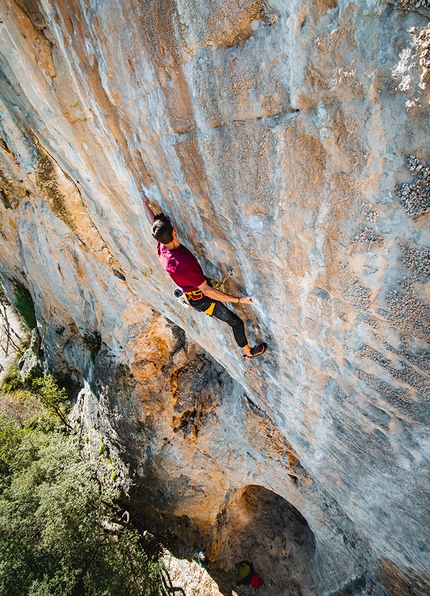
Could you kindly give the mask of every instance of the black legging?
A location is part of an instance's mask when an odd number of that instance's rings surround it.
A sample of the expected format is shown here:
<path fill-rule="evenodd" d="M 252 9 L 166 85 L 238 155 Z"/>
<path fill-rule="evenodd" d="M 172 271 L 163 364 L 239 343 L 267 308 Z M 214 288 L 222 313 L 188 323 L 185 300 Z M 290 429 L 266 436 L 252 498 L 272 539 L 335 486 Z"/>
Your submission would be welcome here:
<path fill-rule="evenodd" d="M 223 303 L 213 300 L 207 297 L 194 301 L 189 301 L 192 307 L 201 312 L 206 310 L 211 304 L 215 302 L 215 307 L 212 316 L 228 324 L 232 329 L 237 345 L 242 348 L 246 346 L 248 342 L 245 333 L 245 329 L 243 321 L 234 313 L 227 308 Z"/>

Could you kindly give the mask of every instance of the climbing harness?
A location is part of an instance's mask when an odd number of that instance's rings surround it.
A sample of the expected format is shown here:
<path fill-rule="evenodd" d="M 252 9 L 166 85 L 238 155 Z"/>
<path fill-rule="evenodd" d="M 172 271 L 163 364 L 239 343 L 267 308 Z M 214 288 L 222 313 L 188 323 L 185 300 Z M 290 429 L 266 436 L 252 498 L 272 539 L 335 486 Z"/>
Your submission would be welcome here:
<path fill-rule="evenodd" d="M 194 290 L 188 292 L 184 292 L 178 288 L 174 290 L 174 296 L 182 305 L 186 307 L 191 306 L 190 302 L 194 301 L 201 300 L 204 296 L 203 292 L 198 288 Z M 233 268 L 230 266 L 229 271 L 225 277 L 220 281 L 212 279 L 207 280 L 209 285 L 214 288 L 220 290 L 223 286 L 227 279 L 233 275 Z M 213 301 L 206 310 L 202 311 L 209 316 L 212 316 L 216 305 L 216 301 Z"/>
<path fill-rule="evenodd" d="M 203 312 L 209 316 L 212 316 L 217 303 L 216 302 L 212 302 L 208 308 L 203 311 Z"/>
<path fill-rule="evenodd" d="M 200 300 L 204 298 L 204 294 L 199 290 L 198 289 L 190 292 L 184 292 L 184 294 L 188 303 L 190 306 L 190 302 Z M 216 305 L 216 301 L 212 301 L 208 308 L 203 311 L 203 312 L 209 316 L 212 316 Z M 212 282 L 212 280 L 209 281 Z"/>
<path fill-rule="evenodd" d="M 203 294 L 201 290 L 197 289 L 189 292 L 184 292 L 185 295 L 188 301 L 193 301 L 202 299 L 204 295 Z"/>

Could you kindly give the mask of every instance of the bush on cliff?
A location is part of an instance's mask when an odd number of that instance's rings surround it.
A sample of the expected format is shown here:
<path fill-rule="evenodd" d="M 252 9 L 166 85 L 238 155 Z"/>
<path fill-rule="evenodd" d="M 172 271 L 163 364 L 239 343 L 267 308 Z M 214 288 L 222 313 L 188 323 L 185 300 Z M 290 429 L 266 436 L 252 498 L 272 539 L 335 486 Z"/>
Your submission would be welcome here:
<path fill-rule="evenodd" d="M 15 391 L 21 388 L 23 384 L 18 367 L 16 362 L 12 362 L 9 366 L 3 378 L 3 380 L 0 386 L 0 391 L 4 393 L 10 393 Z"/>
<path fill-rule="evenodd" d="M 44 375 L 41 369 L 35 368 L 26 379 L 22 380 L 17 362 L 13 362 L 9 367 L 0 386 L 0 394 L 4 394 L 18 402 L 24 398 L 32 398 L 38 400 L 40 404 L 40 416 L 50 420 L 54 426 L 60 422 L 64 427 L 68 428 L 69 424 L 67 420 L 67 415 L 70 409 L 69 402 L 69 397 L 65 388 L 60 388 L 55 378 L 50 374 Z"/>

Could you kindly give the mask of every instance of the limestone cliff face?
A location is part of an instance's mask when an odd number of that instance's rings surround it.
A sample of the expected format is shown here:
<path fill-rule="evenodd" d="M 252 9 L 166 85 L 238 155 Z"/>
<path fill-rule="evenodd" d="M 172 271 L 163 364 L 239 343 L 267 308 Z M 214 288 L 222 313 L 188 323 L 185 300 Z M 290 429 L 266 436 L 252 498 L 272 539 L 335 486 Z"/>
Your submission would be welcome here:
<path fill-rule="evenodd" d="M 294 580 L 304 594 L 363 593 L 366 588 L 375 594 L 427 594 L 429 589 L 430 421 L 429 349 L 430 331 L 430 152 L 428 122 L 430 50 L 429 1 L 341 0 L 296 1 L 86 0 L 2 0 L 0 31 L 1 91 L 0 122 L 1 276 L 10 293 L 15 279 L 27 285 L 33 297 L 49 363 L 59 372 L 71 373 L 83 386 L 75 415 L 120 448 L 136 473 L 136 500 L 147 500 L 161 519 L 188 519 L 177 532 L 201 531 L 210 538 L 211 555 L 226 569 L 240 553 L 228 531 L 251 521 L 260 486 L 285 499 L 302 514 L 315 538 L 307 563 Z M 155 204 L 172 217 L 182 242 L 196 253 L 208 276 L 219 276 L 233 265 L 235 276 L 227 291 L 255 294 L 255 306 L 237 309 L 246 319 L 251 340 L 263 338 L 269 343 L 268 356 L 245 364 L 226 326 L 176 304 L 171 283 L 159 265 L 139 197 L 141 182 Z M 287 553 L 280 546 L 271 563 L 281 566 Z"/>

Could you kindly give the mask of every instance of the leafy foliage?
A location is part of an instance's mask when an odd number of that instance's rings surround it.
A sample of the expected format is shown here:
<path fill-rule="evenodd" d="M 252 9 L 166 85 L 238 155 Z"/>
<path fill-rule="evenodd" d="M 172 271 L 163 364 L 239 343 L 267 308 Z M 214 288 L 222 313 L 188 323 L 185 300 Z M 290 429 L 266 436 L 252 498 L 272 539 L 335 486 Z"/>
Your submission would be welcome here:
<path fill-rule="evenodd" d="M 7 410 L 14 419 L 0 416 L 0 596 L 140 596 L 157 590 L 160 564 L 157 559 L 146 554 L 142 535 L 121 517 L 122 512 L 117 504 L 121 496 L 115 463 L 106 457 L 104 448 L 84 457 L 77 438 L 71 434 L 67 416 L 69 409 L 69 397 L 65 389 L 60 387 L 52 375 L 44 375 L 42 367 L 35 366 L 23 382 L 16 362 L 9 370 L 1 386 L 3 405 L 7 402 L 14 405 Z"/>
<path fill-rule="evenodd" d="M 19 370 L 15 361 L 9 367 L 4 377 L 1 385 L 0 390 L 5 393 L 9 393 L 20 389 L 23 385 Z"/>
<path fill-rule="evenodd" d="M 156 583 L 158 564 L 150 560 L 141 547 L 139 534 L 122 524 L 116 504 L 119 493 L 112 484 L 100 482 L 90 459 L 82 457 L 76 437 L 57 432 L 49 433 L 20 428 L 12 422 L 3 419 L 0 424 L 0 593 L 12 596 L 124 596 L 140 595 Z"/>
<path fill-rule="evenodd" d="M 36 394 L 47 411 L 50 414 L 59 418 L 64 425 L 68 427 L 67 416 L 69 409 L 67 392 L 64 388 L 60 388 L 52 375 L 49 374 L 43 377 L 36 377 L 31 382 L 32 389 Z"/>
<path fill-rule="evenodd" d="M 37 322 L 35 314 L 34 303 L 31 295 L 29 291 L 25 286 L 20 283 L 16 283 L 14 294 L 15 296 L 14 306 L 24 320 L 29 329 L 33 329 L 37 326 Z"/>
<path fill-rule="evenodd" d="M 54 377 L 50 374 L 45 375 L 38 369 L 33 370 L 31 374 L 23 381 L 16 363 L 12 363 L 7 372 L 0 387 L 1 392 L 14 396 L 18 399 L 23 399 L 33 396 L 37 397 L 44 408 L 44 413 L 45 417 L 59 421 L 66 427 L 70 427 L 67 419 L 67 415 L 69 411 L 68 396 L 66 389 L 59 387 L 57 382 Z"/>

